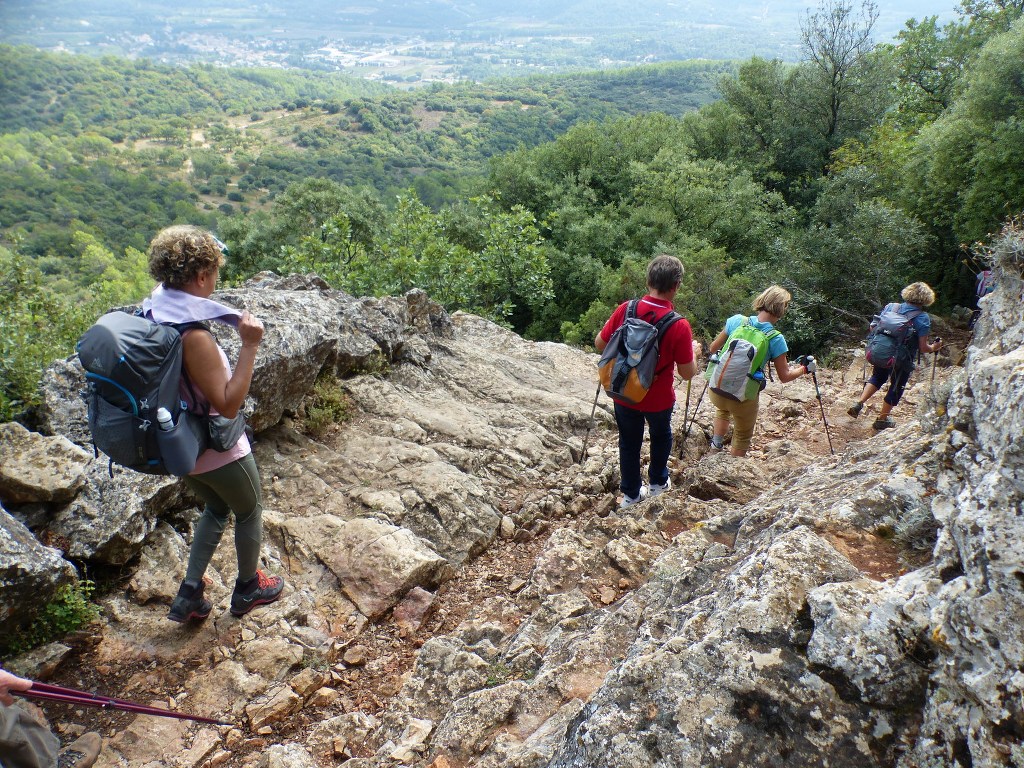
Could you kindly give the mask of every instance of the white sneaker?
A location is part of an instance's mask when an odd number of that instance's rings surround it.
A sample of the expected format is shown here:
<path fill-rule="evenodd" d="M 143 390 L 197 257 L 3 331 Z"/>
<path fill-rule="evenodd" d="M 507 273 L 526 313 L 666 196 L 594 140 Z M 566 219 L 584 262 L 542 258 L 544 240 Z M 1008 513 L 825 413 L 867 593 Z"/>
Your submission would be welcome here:
<path fill-rule="evenodd" d="M 626 496 L 620 501 L 619 509 L 626 509 L 635 505 L 642 501 L 647 499 L 650 494 L 649 488 L 644 484 L 641 488 L 639 496 L 635 498 Z"/>
<path fill-rule="evenodd" d="M 671 481 L 669 477 L 664 484 L 651 484 L 649 488 L 649 497 L 655 497 L 671 489 Z"/>

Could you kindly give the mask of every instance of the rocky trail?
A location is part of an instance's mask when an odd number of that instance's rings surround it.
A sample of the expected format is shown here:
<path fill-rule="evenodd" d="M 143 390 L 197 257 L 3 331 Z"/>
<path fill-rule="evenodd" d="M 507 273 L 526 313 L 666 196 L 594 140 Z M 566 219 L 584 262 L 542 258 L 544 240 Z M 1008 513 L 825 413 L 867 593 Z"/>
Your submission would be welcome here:
<path fill-rule="evenodd" d="M 711 405 L 705 397 L 688 438 L 682 440 L 684 386 L 679 387 L 675 427 L 683 455 L 671 459 L 672 491 L 621 513 L 616 507 L 617 465 L 614 425 L 602 394 L 585 462 L 577 463 L 593 401 L 593 357 L 559 345 L 529 343 L 473 316 L 445 316 L 420 297 L 372 302 L 274 282 L 229 298 L 255 312 L 282 312 L 275 341 L 286 353 L 257 373 L 256 454 L 263 475 L 266 568 L 289 581 L 282 600 L 236 620 L 225 611 L 234 562 L 227 532 L 210 572 L 214 614 L 198 626 L 178 627 L 164 618 L 187 552 L 190 506 L 163 486 L 142 495 L 165 505 L 143 525 L 91 544 L 92 577 L 100 583 L 101 621 L 87 631 L 12 662 L 34 678 L 233 721 L 233 728 L 54 705 L 45 713 L 64 738 L 97 729 L 106 739 L 100 766 L 206 768 L 415 765 L 424 767 L 765 764 L 787 754 L 790 764 L 814 764 L 824 742 L 838 746 L 836 765 L 893 765 L 927 723 L 907 702 L 922 695 L 935 651 L 926 647 L 920 616 L 909 612 L 893 646 L 837 606 L 914 603 L 932 568 L 938 528 L 928 510 L 946 491 L 940 477 L 952 459 L 923 426 L 942 421 L 970 335 L 943 328 L 949 349 L 920 367 L 895 415 L 900 427 L 877 434 L 870 428 L 881 394 L 855 420 L 845 413 L 862 388 L 862 358 L 849 349 L 841 366 L 818 371 L 833 456 L 810 378 L 766 389 L 753 447 L 746 461 L 708 450 Z M 342 376 L 352 416 L 316 441 L 303 434 L 304 394 L 326 366 Z M 72 548 L 85 546 L 64 513 L 4 503 L 24 522 Z M 862 677 L 856 659 L 873 654 L 889 665 L 881 683 Z M 324 332 L 309 317 L 340 316 L 331 350 L 322 350 Z M 74 436 L 69 417 L 55 408 L 50 431 Z M 363 368 L 382 351 L 391 363 L 367 374 Z M 91 484 L 103 475 L 79 456 Z M 699 378 L 691 388 L 691 411 L 704 384 Z M 749 750 L 763 736 L 764 761 Z M 703 721 L 683 714 L 699 702 Z M 110 488 L 97 496 L 124 503 Z"/>

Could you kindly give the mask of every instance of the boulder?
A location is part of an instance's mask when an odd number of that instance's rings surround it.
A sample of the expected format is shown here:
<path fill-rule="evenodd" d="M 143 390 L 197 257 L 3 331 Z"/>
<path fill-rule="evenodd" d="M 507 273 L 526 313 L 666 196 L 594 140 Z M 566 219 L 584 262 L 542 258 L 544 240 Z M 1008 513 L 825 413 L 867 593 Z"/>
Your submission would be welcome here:
<path fill-rule="evenodd" d="M 0 621 L 6 629 L 26 625 L 54 596 L 61 587 L 73 583 L 78 575 L 75 568 L 63 558 L 59 550 L 43 546 L 29 530 L 0 506 Z"/>
<path fill-rule="evenodd" d="M 50 437 L 29 431 L 18 423 L 0 424 L 0 501 L 9 505 L 33 502 L 52 503 L 66 503 L 72 500 L 86 483 L 86 468 L 92 458 L 91 454 L 62 436 Z"/>
<path fill-rule="evenodd" d="M 338 579 L 345 593 L 369 619 L 376 618 L 392 608 L 414 587 L 435 588 L 440 581 L 447 561 L 431 549 L 424 541 L 408 530 L 364 518 L 345 522 L 336 529 L 322 548 L 320 558 Z"/>

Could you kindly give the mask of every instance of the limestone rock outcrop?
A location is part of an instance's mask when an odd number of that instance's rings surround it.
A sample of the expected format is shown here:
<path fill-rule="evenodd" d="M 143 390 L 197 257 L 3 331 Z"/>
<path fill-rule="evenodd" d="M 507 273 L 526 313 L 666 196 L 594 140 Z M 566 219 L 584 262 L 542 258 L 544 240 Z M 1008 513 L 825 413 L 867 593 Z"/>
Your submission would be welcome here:
<path fill-rule="evenodd" d="M 124 691 L 169 690 L 170 706 L 237 721 L 256 733 L 137 719 L 107 740 L 106 766 L 144 768 L 172 749 L 197 765 L 255 768 L 262 764 L 440 768 L 651 768 L 719 765 L 889 767 L 1024 765 L 1023 517 L 1024 329 L 1020 244 L 996 266 L 999 289 L 988 298 L 964 367 L 944 366 L 935 385 L 917 378 L 901 408 L 899 428 L 840 442 L 830 456 L 819 416 L 846 413 L 838 395 L 821 405 L 807 380 L 768 385 L 753 459 L 707 452 L 706 410 L 672 459 L 672 490 L 625 510 L 616 509 L 617 459 L 613 418 L 603 398 L 592 425 L 594 356 L 562 345 L 530 342 L 476 316 L 444 313 L 419 291 L 397 299 L 357 299 L 332 290 L 315 278 L 264 276 L 220 297 L 270 321 L 247 410 L 259 432 L 255 448 L 264 490 L 264 567 L 289 580 L 281 600 L 237 620 L 226 612 L 235 566 L 229 542 L 220 545 L 208 574 L 214 614 L 200 627 L 168 627 L 166 607 L 187 554 L 195 503 L 174 480 L 108 474 L 105 460 L 65 469 L 61 488 L 18 497 L 0 523 L 0 573 L 6 540 L 11 561 L 41 564 L 70 579 L 70 565 L 31 537 L 66 543 L 67 558 L 120 565 L 132 575 L 102 599 L 104 619 L 87 659 L 97 669 L 125 668 Z M 55 364 L 47 379 L 47 438 L 83 445 L 74 360 Z M 339 376 L 349 416 L 316 440 L 302 431 L 304 399 L 324 375 Z M 495 586 L 482 598 L 459 594 L 458 578 L 489 561 Z M 860 362 L 849 371 L 818 374 L 835 392 L 859 386 Z M 513 579 L 493 552 L 526 561 Z M 6 575 L 0 581 L 0 606 L 11 597 Z M 233 338 L 219 337 L 233 356 Z"/>

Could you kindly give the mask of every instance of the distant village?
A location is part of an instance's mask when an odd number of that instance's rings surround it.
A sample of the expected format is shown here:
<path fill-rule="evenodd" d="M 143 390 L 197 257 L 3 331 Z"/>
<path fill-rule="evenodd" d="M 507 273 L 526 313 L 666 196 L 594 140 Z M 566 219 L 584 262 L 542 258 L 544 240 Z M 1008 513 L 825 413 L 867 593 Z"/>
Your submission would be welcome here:
<path fill-rule="evenodd" d="M 73 53 L 93 52 L 149 59 L 159 63 L 176 65 L 200 62 L 226 67 L 295 68 L 343 72 L 367 79 L 409 85 L 419 85 L 435 82 L 449 83 L 472 78 L 474 73 L 466 68 L 467 62 L 498 69 L 513 69 L 525 74 L 554 71 L 552 66 L 526 60 L 521 52 L 538 42 L 530 38 L 497 38 L 485 40 L 427 40 L 423 38 L 390 38 L 377 43 L 366 41 L 351 45 L 342 40 L 301 41 L 267 37 L 238 38 L 219 33 L 175 32 L 169 29 L 158 35 L 121 33 L 86 42 L 60 42 L 51 49 Z M 556 42 L 560 47 L 589 45 L 593 38 L 560 36 Z M 635 61 L 622 61 L 623 65 L 646 62 L 653 58 L 648 54 Z M 273 34 L 285 31 L 272 29 Z"/>

